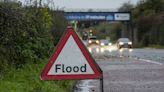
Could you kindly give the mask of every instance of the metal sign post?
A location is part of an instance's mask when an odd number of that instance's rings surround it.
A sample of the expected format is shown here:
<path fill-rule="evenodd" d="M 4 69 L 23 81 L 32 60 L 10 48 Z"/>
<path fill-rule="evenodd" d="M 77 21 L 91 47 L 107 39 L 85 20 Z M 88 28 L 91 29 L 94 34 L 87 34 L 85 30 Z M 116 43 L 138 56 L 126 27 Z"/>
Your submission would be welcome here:
<path fill-rule="evenodd" d="M 103 83 L 104 85 L 103 80 L 103 73 L 102 71 L 102 75 L 100 79 L 100 86 L 101 92 L 104 92 L 104 87 Z"/>

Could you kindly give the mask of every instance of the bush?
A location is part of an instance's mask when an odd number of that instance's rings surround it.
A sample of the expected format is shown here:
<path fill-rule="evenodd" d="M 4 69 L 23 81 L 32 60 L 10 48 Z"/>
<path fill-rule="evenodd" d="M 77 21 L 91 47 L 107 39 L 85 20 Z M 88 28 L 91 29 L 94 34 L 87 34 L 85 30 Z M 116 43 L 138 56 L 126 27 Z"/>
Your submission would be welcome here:
<path fill-rule="evenodd" d="M 22 7 L 18 5 L 17 6 L 7 5 L 11 3 L 0 3 L 0 13 L 1 11 L 0 18 L 0 44 L 0 65 L 4 65 L 5 63 L 10 65 L 14 65 L 17 67 L 21 66 L 22 64 L 31 63 L 35 63 L 45 58 L 49 57 L 53 50 L 53 43 L 51 33 L 52 19 L 48 12 L 48 9 L 46 8 L 35 8 L 31 7 L 27 8 L 22 8 Z"/>
<path fill-rule="evenodd" d="M 0 92 L 64 92 L 69 91 L 73 84 L 73 81 L 41 81 L 39 78 L 42 69 L 45 64 L 44 60 L 45 61 L 49 61 L 47 60 L 51 55 L 54 49 L 52 33 L 52 25 L 54 25 L 54 21 L 52 21 L 54 17 L 49 13 L 49 9 L 46 7 L 37 7 L 33 6 L 23 7 L 20 4 L 12 2 L 4 3 L 0 2 L 0 56 Z M 55 22 L 57 26 L 58 23 Z M 55 34 L 53 34 L 54 36 L 55 38 Z"/>

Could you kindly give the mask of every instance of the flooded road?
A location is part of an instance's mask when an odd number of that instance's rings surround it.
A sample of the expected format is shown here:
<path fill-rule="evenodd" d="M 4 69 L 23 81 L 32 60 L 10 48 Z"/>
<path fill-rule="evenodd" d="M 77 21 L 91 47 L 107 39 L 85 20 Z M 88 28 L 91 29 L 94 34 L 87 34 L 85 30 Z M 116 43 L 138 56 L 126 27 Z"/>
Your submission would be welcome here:
<path fill-rule="evenodd" d="M 134 49 L 131 51 L 127 49 L 121 51 L 116 49 L 115 47 L 111 47 L 110 49 L 105 47 L 102 48 L 98 46 L 92 46 L 90 50 L 94 58 L 103 71 L 104 81 L 104 92 L 163 92 L 164 90 L 164 50 L 152 49 Z M 74 92 L 101 92 L 100 85 L 100 81 L 99 79 L 95 79 L 93 80 L 82 80 L 77 82 L 76 89 Z"/>

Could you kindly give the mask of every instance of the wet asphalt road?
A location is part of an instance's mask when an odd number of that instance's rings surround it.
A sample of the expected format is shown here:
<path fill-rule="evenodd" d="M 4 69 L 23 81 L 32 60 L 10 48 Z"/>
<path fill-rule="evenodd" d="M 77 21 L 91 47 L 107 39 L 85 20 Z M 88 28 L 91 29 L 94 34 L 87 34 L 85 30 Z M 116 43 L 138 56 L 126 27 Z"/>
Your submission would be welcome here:
<path fill-rule="evenodd" d="M 88 48 L 91 52 L 94 58 L 103 71 L 104 81 L 104 92 L 164 92 L 164 50 L 160 49 L 161 50 L 155 49 L 137 49 L 129 50 L 127 49 L 119 51 L 114 47 L 110 48 L 106 47 L 93 46 Z M 77 82 L 76 88 L 73 92 L 101 92 L 100 86 L 100 82 L 97 78 L 97 80 L 82 80 Z"/>

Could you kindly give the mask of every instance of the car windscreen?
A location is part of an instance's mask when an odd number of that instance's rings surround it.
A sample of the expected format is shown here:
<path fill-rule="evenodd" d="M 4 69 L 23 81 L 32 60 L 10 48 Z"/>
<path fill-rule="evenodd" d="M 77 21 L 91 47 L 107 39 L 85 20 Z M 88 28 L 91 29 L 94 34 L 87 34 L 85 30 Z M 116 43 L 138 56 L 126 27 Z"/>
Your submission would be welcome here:
<path fill-rule="evenodd" d="M 109 43 L 109 41 L 107 40 L 101 40 L 101 43 Z"/>
<path fill-rule="evenodd" d="M 94 40 L 98 39 L 95 37 L 90 37 L 89 39 Z"/>
<path fill-rule="evenodd" d="M 123 38 L 118 40 L 121 42 L 129 42 L 129 39 L 125 38 Z"/>

